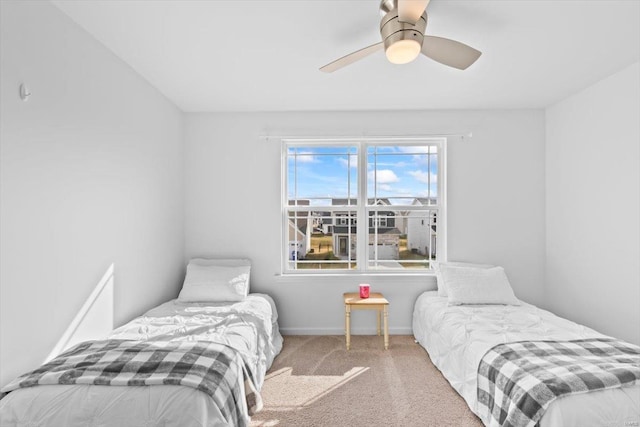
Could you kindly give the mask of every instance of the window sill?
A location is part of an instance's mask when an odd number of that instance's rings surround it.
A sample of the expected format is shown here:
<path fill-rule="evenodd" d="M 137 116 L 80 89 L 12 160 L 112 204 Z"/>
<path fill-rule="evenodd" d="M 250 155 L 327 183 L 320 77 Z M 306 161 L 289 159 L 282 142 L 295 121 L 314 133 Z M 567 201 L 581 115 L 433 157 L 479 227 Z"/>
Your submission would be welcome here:
<path fill-rule="evenodd" d="M 435 276 L 435 272 L 431 269 L 430 271 L 410 273 L 406 272 L 357 272 L 323 273 L 312 273 L 308 272 L 302 273 L 294 273 L 290 272 L 284 273 L 277 273 L 274 275 L 278 278 L 298 278 L 302 277 L 306 278 L 311 277 L 341 277 L 345 278 L 358 277 L 392 277 L 396 278 L 405 277 L 426 277 Z"/>

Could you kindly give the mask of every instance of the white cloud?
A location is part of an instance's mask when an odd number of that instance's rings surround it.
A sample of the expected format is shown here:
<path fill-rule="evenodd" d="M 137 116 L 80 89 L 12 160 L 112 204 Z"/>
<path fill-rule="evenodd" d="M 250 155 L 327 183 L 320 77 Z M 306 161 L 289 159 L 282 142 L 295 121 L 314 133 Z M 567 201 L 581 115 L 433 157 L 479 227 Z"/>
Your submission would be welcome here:
<path fill-rule="evenodd" d="M 340 157 L 335 160 L 341 165 L 345 167 L 351 166 L 349 167 L 353 168 L 357 168 L 357 161 L 355 157 L 356 156 L 352 156 L 350 163 L 348 162 L 346 158 Z"/>
<path fill-rule="evenodd" d="M 315 153 L 311 152 L 303 152 L 299 151 L 296 158 L 298 163 L 315 163 L 319 161 L 313 154 Z"/>
<path fill-rule="evenodd" d="M 408 174 L 412 176 L 416 181 L 427 184 L 431 183 L 432 184 L 437 182 L 437 174 L 432 173 L 430 174 L 427 172 L 420 170 L 417 170 L 413 171 L 409 171 Z"/>
<path fill-rule="evenodd" d="M 436 160 L 437 146 L 399 146 L 397 151 L 407 154 L 407 155 L 411 154 L 412 162 L 418 165 L 428 165 L 430 161 Z"/>
<path fill-rule="evenodd" d="M 420 154 L 426 154 L 430 152 L 434 154 L 438 151 L 436 146 L 427 146 L 423 145 L 413 146 L 404 146 L 400 145 L 402 146 L 398 146 L 398 151 L 403 153 Z"/>
<path fill-rule="evenodd" d="M 385 167 L 403 168 L 409 165 L 408 163 L 403 161 L 398 161 L 400 162 L 377 162 L 376 165 L 378 167 Z M 369 167 L 372 169 L 374 165 L 371 163 L 369 163 Z"/>
<path fill-rule="evenodd" d="M 378 184 L 385 184 L 394 183 L 400 181 L 396 174 L 392 170 L 388 169 L 384 169 L 382 170 L 378 170 L 377 173 L 373 171 L 368 171 L 368 177 L 370 181 L 374 181 L 374 175 Z"/>

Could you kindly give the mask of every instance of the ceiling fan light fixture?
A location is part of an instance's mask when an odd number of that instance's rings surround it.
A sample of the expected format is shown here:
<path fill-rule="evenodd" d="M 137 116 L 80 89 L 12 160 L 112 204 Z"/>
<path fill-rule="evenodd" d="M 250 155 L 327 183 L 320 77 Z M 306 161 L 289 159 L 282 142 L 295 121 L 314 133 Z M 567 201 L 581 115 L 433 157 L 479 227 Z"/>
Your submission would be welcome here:
<path fill-rule="evenodd" d="M 387 59 L 393 64 L 406 64 L 413 61 L 421 54 L 439 63 L 461 70 L 467 69 L 471 65 L 479 58 L 481 52 L 460 42 L 449 39 L 425 34 L 428 18 L 426 10 L 429 0 L 381 0 L 380 7 L 382 18 L 380 22 L 380 34 L 382 41 L 353 52 L 327 64 L 319 70 L 330 73 L 364 58 L 384 48 Z"/>
<path fill-rule="evenodd" d="M 385 50 L 387 59 L 394 64 L 405 64 L 411 62 L 417 58 L 421 51 L 421 46 L 419 42 L 413 39 L 403 39 L 391 44 Z"/>
<path fill-rule="evenodd" d="M 394 64 L 406 64 L 416 59 L 421 52 L 427 21 L 427 15 L 425 12 L 415 24 L 398 21 L 398 13 L 397 9 L 393 9 L 384 16 L 380 23 L 380 30 L 384 45 L 387 59 Z"/>

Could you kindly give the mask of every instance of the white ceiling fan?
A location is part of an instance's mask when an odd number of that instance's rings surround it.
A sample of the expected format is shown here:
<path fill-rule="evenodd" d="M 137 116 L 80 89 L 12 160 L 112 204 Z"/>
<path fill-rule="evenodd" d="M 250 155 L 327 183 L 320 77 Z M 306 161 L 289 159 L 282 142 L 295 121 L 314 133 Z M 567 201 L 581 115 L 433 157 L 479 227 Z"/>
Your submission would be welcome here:
<path fill-rule="evenodd" d="M 445 65 L 464 70 L 474 63 L 480 56 L 481 52 L 460 42 L 435 36 L 425 35 L 425 31 L 427 24 L 427 15 L 426 10 L 429 0 L 381 0 L 380 11 L 383 17 L 380 22 L 380 32 L 383 41 L 364 48 L 342 57 L 320 68 L 324 72 L 333 72 L 366 57 L 375 52 L 384 49 L 388 60 L 395 64 L 404 64 L 413 61 L 421 53 L 430 58 Z"/>

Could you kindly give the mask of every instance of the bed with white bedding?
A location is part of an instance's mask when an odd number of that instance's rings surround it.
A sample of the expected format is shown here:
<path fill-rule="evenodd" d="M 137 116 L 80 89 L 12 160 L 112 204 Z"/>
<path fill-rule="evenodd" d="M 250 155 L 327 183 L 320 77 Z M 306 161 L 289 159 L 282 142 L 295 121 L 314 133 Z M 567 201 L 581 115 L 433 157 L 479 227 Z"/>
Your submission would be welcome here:
<path fill-rule="evenodd" d="M 165 426 L 187 427 L 194 426 L 226 426 L 230 424 L 221 410 L 207 394 L 197 389 L 176 385 L 130 386 L 86 385 L 59 385 L 55 384 L 21 388 L 10 392 L 0 400 L 0 426 Z M 159 306 L 113 331 L 108 338 L 112 340 L 128 340 L 143 342 L 172 342 L 193 341 L 218 343 L 230 348 L 239 354 L 250 372 L 257 390 L 261 389 L 265 373 L 282 347 L 282 338 L 279 332 L 275 304 L 267 294 L 249 294 L 240 301 L 232 302 L 182 302 L 174 299 Z M 248 424 L 250 419 L 245 401 L 240 403 L 244 417 L 238 424 Z M 244 383 L 238 380 L 241 395 L 245 394 Z"/>
<path fill-rule="evenodd" d="M 607 337 L 591 329 L 554 315 L 549 312 L 522 302 L 518 305 L 451 305 L 448 296 L 439 296 L 437 291 L 429 291 L 419 296 L 416 302 L 413 317 L 413 331 L 416 339 L 427 351 L 432 361 L 466 402 L 473 412 L 480 416 L 477 394 L 479 364 L 485 354 L 498 344 L 525 341 L 547 341 L 552 340 L 565 341 Z M 631 386 L 569 395 L 556 399 L 551 403 L 539 422 L 540 427 L 580 427 L 591 426 L 624 427 L 640 425 L 640 383 Z"/>

